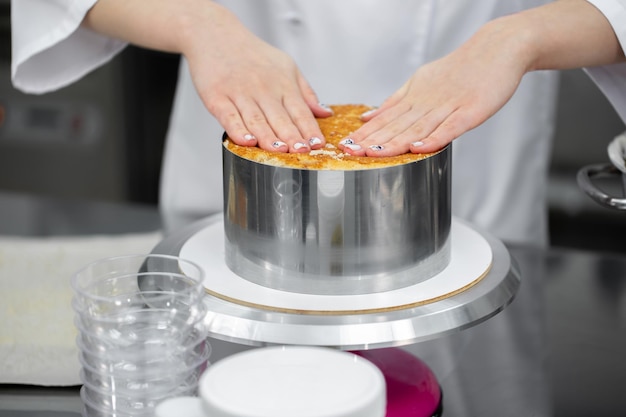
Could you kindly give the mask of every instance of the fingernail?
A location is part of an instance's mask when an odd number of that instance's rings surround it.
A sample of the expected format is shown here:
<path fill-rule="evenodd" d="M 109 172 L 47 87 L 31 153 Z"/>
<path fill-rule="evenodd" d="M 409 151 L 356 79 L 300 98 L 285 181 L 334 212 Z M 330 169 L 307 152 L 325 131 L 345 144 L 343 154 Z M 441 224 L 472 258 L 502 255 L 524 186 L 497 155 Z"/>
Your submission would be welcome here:
<path fill-rule="evenodd" d="M 294 149 L 297 150 L 304 148 L 308 148 L 310 147 L 306 144 L 302 142 L 298 142 L 294 144 Z"/>
<path fill-rule="evenodd" d="M 249 141 L 256 140 L 256 137 L 254 135 L 250 134 L 246 134 L 243 136 L 244 140 Z"/>
<path fill-rule="evenodd" d="M 275 148 L 279 148 L 283 146 L 287 146 L 288 145 L 284 142 L 280 141 L 276 141 L 272 143 L 272 146 Z"/>
<path fill-rule="evenodd" d="M 310 146 L 314 146 L 322 143 L 322 140 L 320 138 L 316 137 L 313 137 L 309 139 L 309 142 Z"/>
<path fill-rule="evenodd" d="M 414 147 L 419 147 L 424 145 L 424 143 L 420 141 L 417 141 L 410 144 Z"/>
<path fill-rule="evenodd" d="M 367 117 L 368 116 L 377 110 L 378 109 L 371 109 L 367 111 L 363 113 L 362 113 L 360 117 L 363 118 Z"/>
<path fill-rule="evenodd" d="M 380 151 L 384 149 L 384 146 L 380 145 L 373 145 L 369 146 L 369 148 L 375 151 Z"/>
<path fill-rule="evenodd" d="M 342 140 L 338 143 L 345 146 L 346 145 L 351 145 L 355 143 L 353 139 L 349 138 L 346 138 Z"/>
<path fill-rule="evenodd" d="M 347 148 L 351 149 L 349 150 L 357 151 L 362 149 L 360 145 L 356 144 L 347 144 L 343 145 Z"/>
<path fill-rule="evenodd" d="M 322 103 L 318 103 L 319 106 L 332 113 L 333 113 L 332 109 L 327 105 Z"/>

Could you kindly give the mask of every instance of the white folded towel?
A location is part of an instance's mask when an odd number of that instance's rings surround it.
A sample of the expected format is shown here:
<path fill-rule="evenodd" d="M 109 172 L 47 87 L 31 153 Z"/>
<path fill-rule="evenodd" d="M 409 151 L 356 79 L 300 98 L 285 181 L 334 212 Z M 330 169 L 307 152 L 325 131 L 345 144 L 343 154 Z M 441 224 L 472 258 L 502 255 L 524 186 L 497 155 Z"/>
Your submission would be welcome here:
<path fill-rule="evenodd" d="M 70 280 L 73 273 L 94 260 L 112 256 L 149 253 L 162 238 L 161 231 L 140 234 L 104 235 L 81 237 L 58 237 L 30 238 L 0 236 L 0 383 L 27 384 L 49 386 L 67 386 L 80 384 L 79 373 L 80 368 L 75 341 L 77 332 L 73 324 L 73 312 L 71 308 L 72 291 L 70 285 Z"/>

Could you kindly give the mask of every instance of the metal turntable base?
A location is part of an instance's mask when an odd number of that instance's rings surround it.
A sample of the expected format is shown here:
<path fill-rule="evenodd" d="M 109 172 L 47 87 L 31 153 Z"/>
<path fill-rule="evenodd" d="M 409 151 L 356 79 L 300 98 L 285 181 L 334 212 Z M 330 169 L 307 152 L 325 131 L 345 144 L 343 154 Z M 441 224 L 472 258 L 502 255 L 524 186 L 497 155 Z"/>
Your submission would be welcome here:
<path fill-rule="evenodd" d="M 520 284 L 519 269 L 506 248 L 499 240 L 478 231 L 461 220 L 452 218 L 450 266 L 437 276 L 405 288 L 381 293 L 337 296 L 304 294 L 275 290 L 254 284 L 233 274 L 225 264 L 222 213 L 205 219 L 169 236 L 155 247 L 152 252 L 180 256 L 198 263 L 205 268 L 207 295 L 205 300 L 209 310 L 205 320 L 211 337 L 235 343 L 258 346 L 273 345 L 305 345 L 333 347 L 345 350 L 369 349 L 404 345 L 434 338 L 475 325 L 495 315 L 511 302 Z"/>

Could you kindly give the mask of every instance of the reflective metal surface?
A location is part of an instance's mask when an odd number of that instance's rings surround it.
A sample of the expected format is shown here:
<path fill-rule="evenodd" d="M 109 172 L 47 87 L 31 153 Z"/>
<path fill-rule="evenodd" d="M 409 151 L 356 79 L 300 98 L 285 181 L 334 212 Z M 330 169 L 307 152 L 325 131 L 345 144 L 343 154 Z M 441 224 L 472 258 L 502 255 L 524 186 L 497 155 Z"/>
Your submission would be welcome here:
<path fill-rule="evenodd" d="M 624 185 L 624 189 L 626 189 L 626 174 L 617 169 L 616 167 L 610 164 L 595 164 L 586 166 L 580 169 L 577 174 L 577 181 L 581 189 L 590 197 L 595 201 L 603 206 L 620 210 L 626 210 L 626 198 L 622 197 L 618 197 L 607 193 L 593 183 L 599 178 L 606 178 L 613 177 L 622 181 Z"/>
<path fill-rule="evenodd" d="M 623 194 L 626 189 L 626 132 L 612 140 L 607 149 L 608 156 L 611 162 L 610 164 L 596 164 L 585 166 L 578 171 L 577 176 L 577 181 L 580 187 L 588 196 L 601 205 L 620 210 L 626 210 L 626 199 Z M 621 196 L 617 196 L 603 189 L 596 184 L 597 178 L 609 178 L 612 177 L 620 179 L 622 184 Z"/>
<path fill-rule="evenodd" d="M 276 289 L 317 294 L 352 294 L 378 292 L 412 285 L 418 277 L 427 278 L 441 271 L 449 261 L 451 147 L 429 158 L 409 164 L 379 169 L 344 171 L 324 171 L 291 169 L 261 164 L 243 159 L 224 147 L 224 196 L 226 263 L 233 272 L 250 281 Z M 408 269 L 418 264 L 423 274 L 406 274 L 403 279 L 386 280 L 384 274 Z"/>
<path fill-rule="evenodd" d="M 206 319 L 210 335 L 214 338 L 236 343 L 258 346 L 280 344 L 327 346 L 345 349 L 367 349 L 403 345 L 433 338 L 466 328 L 485 320 L 502 310 L 513 298 L 519 286 L 520 280 L 519 270 L 503 244 L 495 238 L 484 235 L 493 252 L 493 262 L 490 271 L 476 284 L 468 289 L 450 297 L 420 306 L 384 312 L 324 316 L 315 316 L 293 313 L 269 311 L 265 309 L 237 304 L 208 295 L 206 301 L 209 312 Z M 177 255 L 187 240 L 213 222 L 213 218 L 209 218 L 172 235 L 155 247 L 154 253 Z"/>
<path fill-rule="evenodd" d="M 523 279 L 514 301 L 496 316 L 470 328 L 434 339 L 402 347 L 426 362 L 436 373 L 444 394 L 444 417 L 561 417 L 626 416 L 626 397 L 623 393 L 626 382 L 626 256 L 601 252 L 553 248 L 537 249 L 507 245 L 508 250 L 519 265 Z M 157 208 L 139 211 L 132 206 L 45 199 L 0 193 L 0 235 L 52 236 L 118 232 L 122 226 L 129 231 L 148 231 L 159 225 Z M 0 385 L 0 417 L 79 417 L 82 406 L 77 387 L 62 388 L 42 386 Z M 212 362 L 248 347 L 211 338 L 213 350 Z M 45 323 L 50 317 L 40 317 Z"/>

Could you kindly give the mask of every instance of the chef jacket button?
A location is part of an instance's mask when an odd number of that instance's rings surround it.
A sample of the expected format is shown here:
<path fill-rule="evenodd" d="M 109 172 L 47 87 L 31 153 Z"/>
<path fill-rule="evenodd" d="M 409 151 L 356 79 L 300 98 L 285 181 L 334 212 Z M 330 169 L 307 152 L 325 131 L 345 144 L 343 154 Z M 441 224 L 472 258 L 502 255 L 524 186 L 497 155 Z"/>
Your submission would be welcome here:
<path fill-rule="evenodd" d="M 289 24 L 293 26 L 300 26 L 303 24 L 303 20 L 298 16 L 294 14 L 290 15 L 288 15 L 286 19 Z"/>

